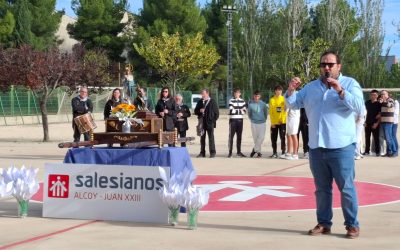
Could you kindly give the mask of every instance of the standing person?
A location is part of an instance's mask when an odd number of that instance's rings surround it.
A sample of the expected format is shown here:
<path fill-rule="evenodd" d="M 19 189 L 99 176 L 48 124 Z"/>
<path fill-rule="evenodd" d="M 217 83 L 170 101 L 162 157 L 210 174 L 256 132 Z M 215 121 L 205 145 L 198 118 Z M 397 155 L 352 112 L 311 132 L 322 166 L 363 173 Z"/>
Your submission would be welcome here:
<path fill-rule="evenodd" d="M 370 99 L 365 102 L 366 113 L 367 111 L 365 122 L 365 148 L 364 155 L 371 155 L 370 151 L 371 145 L 371 132 L 373 138 L 374 144 L 371 151 L 375 152 L 376 156 L 380 156 L 379 133 L 379 115 L 381 108 L 381 104 L 378 100 L 379 92 L 375 89 L 370 91 Z"/>
<path fill-rule="evenodd" d="M 285 159 L 290 160 L 297 160 L 299 159 L 298 154 L 298 136 L 297 138 L 299 128 L 300 120 L 300 109 L 296 108 L 289 108 L 287 111 L 286 131 L 287 137 L 287 152 L 285 155 Z M 300 82 L 300 78 L 296 77 L 296 80 Z"/>
<path fill-rule="evenodd" d="M 299 136 L 301 132 L 302 137 L 303 149 L 303 157 L 304 159 L 308 159 L 309 157 L 309 145 L 308 147 L 309 138 L 308 119 L 304 108 L 301 108 L 300 111 L 300 117 L 299 130 L 297 136 L 298 142 L 299 140 Z"/>
<path fill-rule="evenodd" d="M 309 83 L 296 93 L 295 91 L 300 84 L 295 78 L 290 83 L 286 94 L 288 107 L 304 107 L 308 116 L 310 133 L 309 140 L 309 158 L 311 171 L 313 175 L 316 189 L 315 193 L 317 209 L 316 213 L 318 224 L 312 229 L 308 231 L 309 235 L 330 234 L 333 214 L 332 209 L 332 184 L 334 179 L 341 195 L 341 205 L 345 221 L 344 222 L 347 231 L 346 238 L 358 238 L 360 230 L 357 217 L 358 211 L 358 203 L 356 189 L 354 184 L 355 170 L 354 154 L 356 139 L 356 133 L 354 113 L 361 113 L 363 106 L 363 95 L 359 83 L 351 77 L 344 76 L 340 73 L 341 67 L 340 57 L 335 52 L 324 52 L 320 58 L 320 78 Z"/>
<path fill-rule="evenodd" d="M 384 135 L 386 142 L 386 155 L 384 156 L 393 157 L 394 155 L 395 150 L 394 146 L 394 142 L 392 134 L 392 129 L 394 121 L 394 112 L 395 110 L 394 105 L 394 101 L 389 95 L 388 91 L 384 90 L 381 91 L 382 99 L 381 107 L 380 120 L 380 124 L 382 127 Z"/>
<path fill-rule="evenodd" d="M 278 132 L 280 137 L 281 145 L 281 149 L 282 153 L 281 158 L 285 158 L 286 144 L 285 145 L 286 123 L 286 118 L 285 103 L 285 99 L 282 95 L 282 90 L 283 90 L 282 86 L 278 85 L 274 88 L 274 96 L 270 98 L 269 103 L 269 112 L 271 123 L 271 142 L 273 150 L 273 154 L 269 158 L 278 158 L 277 151 L 277 144 Z"/>
<path fill-rule="evenodd" d="M 398 144 L 397 133 L 399 118 L 399 113 L 400 109 L 398 100 L 396 98 L 394 101 L 395 105 L 394 118 L 394 122 L 392 128 L 392 137 L 394 141 L 394 147 L 395 151 L 393 152 L 393 156 L 396 157 L 398 156 Z"/>
<path fill-rule="evenodd" d="M 123 102 L 122 101 L 120 98 L 121 94 L 121 92 L 119 88 L 115 88 L 112 93 L 112 95 L 110 99 L 106 102 L 106 106 L 105 104 L 103 115 L 104 113 L 104 120 L 105 120 L 110 117 L 111 111 L 112 109 Z"/>
<path fill-rule="evenodd" d="M 362 158 L 363 158 L 361 151 L 362 141 L 362 131 L 364 127 L 365 121 L 366 111 L 365 107 L 363 107 L 361 113 L 357 114 L 355 114 L 356 130 L 356 135 L 357 139 L 355 153 L 355 160 L 359 160 Z"/>
<path fill-rule="evenodd" d="M 243 126 L 243 116 L 246 112 L 246 105 L 245 101 L 241 97 L 241 92 L 239 88 L 235 88 L 233 92 L 233 98 L 229 102 L 229 134 L 228 147 L 229 151 L 228 158 L 232 158 L 233 138 L 236 133 L 236 137 L 237 157 L 246 157 L 241 150 L 241 146 Z"/>
<path fill-rule="evenodd" d="M 204 89 L 201 91 L 202 99 L 197 102 L 194 112 L 198 117 L 199 121 L 204 131 L 203 132 L 200 139 L 201 147 L 199 155 L 196 157 L 205 157 L 205 141 L 206 133 L 208 134 L 210 158 L 214 158 L 216 154 L 214 135 L 214 129 L 216 126 L 216 122 L 219 117 L 219 111 L 218 106 L 214 99 L 210 97 L 208 89 Z"/>
<path fill-rule="evenodd" d="M 182 95 L 178 94 L 175 96 L 176 110 L 176 123 L 175 125 L 178 131 L 179 137 L 181 138 L 186 137 L 186 131 L 189 129 L 188 124 L 187 118 L 191 116 L 191 113 L 189 108 L 187 105 L 183 104 L 183 99 Z M 186 142 L 181 142 L 181 147 L 186 147 Z"/>
<path fill-rule="evenodd" d="M 144 110 L 153 111 L 153 107 L 150 101 L 147 96 L 147 92 L 146 88 L 140 87 L 141 88 L 137 88 L 137 97 L 135 98 L 133 103 L 138 110 Z"/>
<path fill-rule="evenodd" d="M 265 137 L 266 127 L 266 122 L 268 114 L 268 108 L 266 103 L 261 100 L 261 95 L 259 90 L 255 90 L 253 97 L 253 100 L 249 103 L 248 108 L 248 115 L 251 122 L 251 130 L 254 143 L 254 146 L 250 155 L 252 158 L 256 153 L 258 158 L 262 158 L 261 150 L 261 146 L 263 142 Z"/>
<path fill-rule="evenodd" d="M 73 118 L 75 118 L 79 116 L 84 114 L 93 112 L 93 105 L 91 101 L 88 97 L 88 91 L 87 87 L 81 87 L 79 91 L 79 95 L 73 98 L 71 101 L 72 110 L 73 114 Z M 74 131 L 73 138 L 74 138 L 74 142 L 79 142 L 80 140 L 81 134 L 78 128 L 73 119 L 72 124 L 72 126 Z M 89 132 L 87 132 L 82 135 L 84 135 L 84 139 L 85 141 L 89 141 L 90 137 Z"/>
<path fill-rule="evenodd" d="M 172 98 L 168 87 L 163 87 L 160 94 L 160 97 L 157 103 L 155 109 L 155 113 L 159 116 L 157 117 L 163 118 L 163 130 L 166 131 L 174 131 L 175 125 L 175 119 L 176 115 L 175 108 L 175 102 L 173 98 Z"/>
<path fill-rule="evenodd" d="M 132 72 L 131 66 L 129 65 L 125 67 L 125 70 L 123 82 L 124 94 L 128 95 L 126 96 L 122 96 L 128 100 L 133 98 L 133 95 L 135 87 L 135 83 L 134 78 Z"/>

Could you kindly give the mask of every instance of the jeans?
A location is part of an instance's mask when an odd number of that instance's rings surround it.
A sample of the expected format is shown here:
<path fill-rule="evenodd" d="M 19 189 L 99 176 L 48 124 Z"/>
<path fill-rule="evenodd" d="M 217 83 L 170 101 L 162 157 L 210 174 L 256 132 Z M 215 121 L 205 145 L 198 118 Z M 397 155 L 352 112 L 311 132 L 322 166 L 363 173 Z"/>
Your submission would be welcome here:
<path fill-rule="evenodd" d="M 357 219 L 358 209 L 358 202 L 356 190 L 354 183 L 355 171 L 355 162 L 354 158 L 355 144 L 350 145 L 342 148 L 334 149 L 318 148 L 314 149 L 310 149 L 309 154 L 310 166 L 314 179 L 316 189 L 315 194 L 316 197 L 317 211 L 316 211 L 318 223 L 326 227 L 330 228 L 332 224 L 333 211 L 332 210 L 332 184 L 334 179 L 341 195 L 341 205 L 345 221 L 343 223 L 347 226 L 360 227 Z"/>
<path fill-rule="evenodd" d="M 395 151 L 394 141 L 393 139 L 392 132 L 393 123 L 381 123 L 381 125 L 383 129 L 384 135 L 386 142 L 386 151 L 387 155 L 390 155 L 394 153 Z"/>
<path fill-rule="evenodd" d="M 397 124 L 393 124 L 392 128 L 392 132 L 393 144 L 394 149 L 393 153 L 396 154 L 398 154 L 398 147 L 397 132 L 398 124 L 396 123 Z"/>

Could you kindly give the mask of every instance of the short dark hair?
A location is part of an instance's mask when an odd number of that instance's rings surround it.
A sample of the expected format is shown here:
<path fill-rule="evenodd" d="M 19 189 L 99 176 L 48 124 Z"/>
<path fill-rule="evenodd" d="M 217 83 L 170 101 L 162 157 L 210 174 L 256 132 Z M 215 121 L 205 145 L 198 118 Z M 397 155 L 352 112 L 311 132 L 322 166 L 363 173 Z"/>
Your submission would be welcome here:
<path fill-rule="evenodd" d="M 255 90 L 254 93 L 254 95 L 261 95 L 260 91 L 259 90 Z"/>
<path fill-rule="evenodd" d="M 379 91 L 375 89 L 374 89 L 369 92 L 372 93 L 370 94 L 375 93 L 379 95 Z"/>
<path fill-rule="evenodd" d="M 233 91 L 233 93 L 240 92 L 241 91 L 240 88 L 234 88 Z"/>
<path fill-rule="evenodd" d="M 336 58 L 336 62 L 337 64 L 341 64 L 341 60 L 339 55 L 337 55 L 339 54 L 333 51 L 325 51 L 320 57 L 320 63 L 322 59 L 322 58 L 326 56 L 331 54 L 335 56 Z"/>
<path fill-rule="evenodd" d="M 283 87 L 281 85 L 277 85 L 274 87 L 274 91 L 279 90 L 283 90 Z"/>

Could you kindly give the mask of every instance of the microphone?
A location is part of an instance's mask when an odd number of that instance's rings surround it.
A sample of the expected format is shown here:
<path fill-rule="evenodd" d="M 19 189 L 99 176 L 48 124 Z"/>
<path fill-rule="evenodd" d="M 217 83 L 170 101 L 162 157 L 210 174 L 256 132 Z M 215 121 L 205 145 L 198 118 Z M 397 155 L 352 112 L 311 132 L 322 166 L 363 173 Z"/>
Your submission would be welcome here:
<path fill-rule="evenodd" d="M 325 77 L 326 79 L 331 77 L 330 72 L 325 72 Z M 329 83 L 327 81 L 328 87 L 329 90 L 331 87 Z"/>

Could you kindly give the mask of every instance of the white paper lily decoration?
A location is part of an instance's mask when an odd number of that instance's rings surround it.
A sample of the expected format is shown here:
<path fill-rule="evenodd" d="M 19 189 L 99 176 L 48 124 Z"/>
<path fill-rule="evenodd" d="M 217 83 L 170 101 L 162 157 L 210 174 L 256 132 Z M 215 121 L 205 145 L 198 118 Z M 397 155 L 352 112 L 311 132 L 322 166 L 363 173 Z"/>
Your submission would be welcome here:
<path fill-rule="evenodd" d="M 184 193 L 186 189 L 190 186 L 196 175 L 194 171 L 192 170 L 185 169 L 180 173 L 172 176 L 168 182 L 168 179 L 165 171 L 163 168 L 159 168 L 161 178 L 164 180 L 164 184 L 162 188 L 160 188 L 160 196 L 163 202 L 170 208 L 175 208 L 180 206 L 184 204 L 185 200 Z"/>
<path fill-rule="evenodd" d="M 37 172 L 38 174 L 38 169 L 29 168 L 25 168 L 25 166 L 23 166 L 19 169 L 13 166 L 6 169 L 0 169 L 0 171 L 2 178 L 0 182 L 0 197 L 14 196 L 18 201 L 26 200 L 24 201 L 28 200 L 35 194 L 36 194 L 39 189 L 39 184 L 36 178 Z"/>

